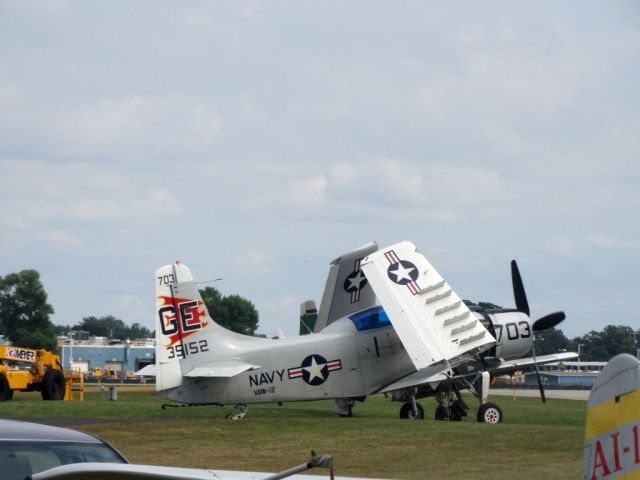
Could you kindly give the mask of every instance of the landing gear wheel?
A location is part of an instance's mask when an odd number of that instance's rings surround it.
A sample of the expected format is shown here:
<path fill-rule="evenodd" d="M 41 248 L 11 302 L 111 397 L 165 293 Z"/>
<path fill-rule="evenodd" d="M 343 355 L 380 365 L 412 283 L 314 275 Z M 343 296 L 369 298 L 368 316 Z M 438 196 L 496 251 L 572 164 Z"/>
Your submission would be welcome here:
<path fill-rule="evenodd" d="M 355 400 L 344 398 L 339 399 L 334 399 L 334 410 L 338 413 L 339 417 L 353 417 L 353 407 L 355 403 Z"/>
<path fill-rule="evenodd" d="M 41 393 L 43 400 L 63 400 L 65 393 L 65 380 L 64 375 L 61 370 L 51 369 L 45 372 L 41 385 Z"/>
<path fill-rule="evenodd" d="M 246 416 L 247 412 L 247 408 L 245 404 L 239 404 L 234 407 L 234 413 L 226 415 L 225 419 L 232 420 L 240 420 L 244 418 Z"/>
<path fill-rule="evenodd" d="M 458 400 L 454 400 L 451 404 L 449 411 L 449 421 L 461 421 L 463 417 L 467 416 L 466 407 L 463 401 Z"/>
<path fill-rule="evenodd" d="M 348 405 L 347 409 L 347 413 L 341 413 L 340 412 L 339 417 L 344 417 L 349 418 L 353 417 L 353 409 L 352 405 Z"/>
<path fill-rule="evenodd" d="M 0 374 L 0 402 L 4 401 L 8 401 L 12 399 L 13 395 L 13 391 L 10 387 L 8 381 L 4 375 Z"/>
<path fill-rule="evenodd" d="M 442 405 L 438 405 L 435 410 L 435 420 L 441 420 L 439 421 L 449 420 L 449 411 L 446 406 Z"/>
<path fill-rule="evenodd" d="M 500 408 L 497 404 L 491 403 L 486 403 L 481 405 L 478 411 L 477 416 L 477 421 L 483 423 L 496 424 L 501 422 L 503 417 L 502 412 Z"/>
<path fill-rule="evenodd" d="M 424 409 L 420 403 L 416 403 L 417 410 L 417 414 L 413 411 L 412 407 L 411 402 L 407 402 L 402 405 L 400 412 L 400 418 L 404 419 L 419 420 L 424 420 Z"/>

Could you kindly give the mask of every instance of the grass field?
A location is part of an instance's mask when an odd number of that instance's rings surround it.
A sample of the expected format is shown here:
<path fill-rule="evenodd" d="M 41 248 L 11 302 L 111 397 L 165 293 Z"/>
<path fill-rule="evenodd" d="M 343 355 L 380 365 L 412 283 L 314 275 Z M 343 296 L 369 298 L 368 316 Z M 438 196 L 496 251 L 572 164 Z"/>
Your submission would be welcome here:
<path fill-rule="evenodd" d="M 496 397 L 489 400 L 501 404 L 505 420 L 499 425 L 479 424 L 472 413 L 460 423 L 433 421 L 434 399 L 423 401 L 428 417 L 423 421 L 399 420 L 399 405 L 376 395 L 355 406 L 353 418 L 340 418 L 334 415 L 331 401 L 284 404 L 250 405 L 248 417 L 241 421 L 224 420 L 224 415 L 232 411 L 232 407 L 201 407 L 160 409 L 163 401 L 146 392 L 118 391 L 118 401 L 107 401 L 105 392 L 86 393 L 84 402 L 43 402 L 37 394 L 16 393 L 13 401 L 0 403 L 0 416 L 59 424 L 96 434 L 111 443 L 134 463 L 206 468 L 270 471 L 279 471 L 305 461 L 311 451 L 333 454 L 336 474 L 403 479 L 513 479 L 519 477 L 553 479 L 577 478 L 581 474 L 586 402 L 570 400 L 549 400 L 544 406 L 539 399 L 527 398 Z M 476 402 L 470 398 L 467 403 L 475 409 Z"/>

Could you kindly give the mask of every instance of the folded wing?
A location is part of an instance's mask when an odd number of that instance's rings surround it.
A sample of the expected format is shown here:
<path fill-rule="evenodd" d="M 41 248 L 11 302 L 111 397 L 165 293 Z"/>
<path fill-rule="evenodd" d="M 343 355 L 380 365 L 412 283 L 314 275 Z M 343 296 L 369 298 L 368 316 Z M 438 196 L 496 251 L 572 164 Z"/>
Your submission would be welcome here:
<path fill-rule="evenodd" d="M 447 361 L 464 354 L 478 353 L 491 347 L 495 342 L 494 338 L 474 316 L 461 299 L 444 280 L 427 259 L 416 251 L 416 247 L 410 242 L 401 242 L 367 256 L 361 263 L 361 267 L 408 353 L 417 370 L 425 368 L 438 362 Z"/>

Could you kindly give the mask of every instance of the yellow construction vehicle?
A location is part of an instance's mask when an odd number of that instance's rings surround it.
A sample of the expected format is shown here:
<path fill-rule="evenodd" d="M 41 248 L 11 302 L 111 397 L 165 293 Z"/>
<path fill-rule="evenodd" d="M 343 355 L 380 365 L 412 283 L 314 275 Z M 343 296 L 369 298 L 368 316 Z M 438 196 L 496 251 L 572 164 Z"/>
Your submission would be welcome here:
<path fill-rule="evenodd" d="M 77 376 L 70 373 L 69 378 L 65 376 L 59 356 L 47 350 L 41 349 L 34 349 L 12 346 L 0 345 L 0 401 L 12 400 L 14 390 L 27 391 L 40 391 L 44 400 L 56 400 L 71 399 L 75 390 L 73 385 L 77 380 Z"/>

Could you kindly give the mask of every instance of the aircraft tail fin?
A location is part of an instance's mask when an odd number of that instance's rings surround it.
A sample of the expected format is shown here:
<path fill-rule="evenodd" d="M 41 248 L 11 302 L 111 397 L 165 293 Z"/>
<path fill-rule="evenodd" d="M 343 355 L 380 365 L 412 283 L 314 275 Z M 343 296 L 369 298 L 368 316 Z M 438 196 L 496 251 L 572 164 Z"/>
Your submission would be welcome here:
<path fill-rule="evenodd" d="M 587 406 L 583 471 L 585 478 L 637 478 L 640 473 L 640 361 L 629 354 L 620 354 L 610 360 L 594 382 Z"/>
<path fill-rule="evenodd" d="M 179 263 L 161 267 L 156 272 L 156 391 L 163 390 L 181 385 L 183 381 L 183 373 L 194 368 L 191 358 L 195 355 L 212 350 L 211 339 L 215 337 L 235 336 L 236 334 L 221 327 L 214 322 L 208 312 L 188 267 Z"/>
<path fill-rule="evenodd" d="M 155 282 L 156 286 L 156 391 L 166 390 L 181 385 L 183 376 L 179 360 L 184 356 L 184 340 L 199 330 L 208 327 L 212 321 L 202 301 L 190 271 L 186 266 L 178 263 L 159 268 L 156 272 Z"/>
<path fill-rule="evenodd" d="M 323 296 L 318 311 L 317 320 L 314 325 L 313 332 L 316 333 L 322 330 L 335 321 L 356 312 L 374 306 L 376 297 L 361 270 L 360 264 L 363 258 L 379 249 L 375 242 L 371 242 L 341 256 L 331 262 Z"/>

